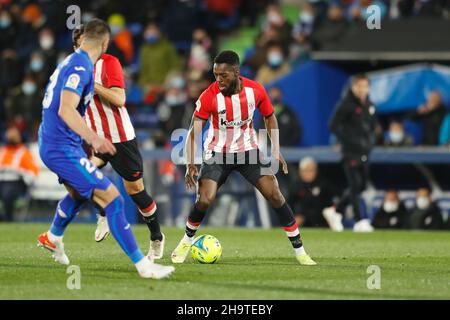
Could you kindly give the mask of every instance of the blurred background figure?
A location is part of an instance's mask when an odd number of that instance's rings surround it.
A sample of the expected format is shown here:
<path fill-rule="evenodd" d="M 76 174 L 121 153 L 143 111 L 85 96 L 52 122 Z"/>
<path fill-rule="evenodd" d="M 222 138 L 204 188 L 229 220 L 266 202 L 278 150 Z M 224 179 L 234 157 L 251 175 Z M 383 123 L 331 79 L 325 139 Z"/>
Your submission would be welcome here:
<path fill-rule="evenodd" d="M 123 66 L 127 66 L 133 62 L 134 54 L 134 50 L 133 37 L 130 31 L 126 27 L 126 21 L 123 15 L 117 13 L 113 13 L 107 20 L 111 30 L 111 39 L 110 44 L 108 49 L 108 53 L 117 57 L 120 61 Z"/>
<path fill-rule="evenodd" d="M 439 137 L 441 125 L 446 113 L 444 104 L 443 104 L 441 95 L 439 91 L 431 91 L 428 95 L 427 102 L 419 106 L 415 112 L 410 115 L 411 119 L 418 121 L 422 124 L 423 138 L 422 145 L 430 146 L 434 146 L 438 145 L 439 141 Z"/>
<path fill-rule="evenodd" d="M 375 107 L 369 99 L 369 81 L 366 75 L 360 74 L 352 77 L 350 89 L 337 105 L 330 121 L 330 129 L 336 136 L 341 146 L 342 158 L 344 172 L 348 183 L 348 188 L 344 193 L 337 207 L 338 212 L 345 212 L 346 206 L 351 203 L 355 220 L 354 232 L 369 232 L 374 231 L 369 220 L 361 216 L 361 193 L 366 189 L 369 178 L 369 155 L 373 147 L 375 140 L 375 128 L 376 124 L 375 115 Z"/>
<path fill-rule="evenodd" d="M 261 66 L 256 75 L 256 81 L 264 85 L 268 84 L 280 78 L 288 73 L 291 69 L 290 65 L 286 60 L 285 54 L 282 45 L 277 43 L 273 43 L 268 47 L 266 56 L 266 60 L 265 64 Z"/>
<path fill-rule="evenodd" d="M 172 71 L 176 71 L 181 69 L 181 63 L 175 48 L 161 33 L 159 26 L 156 23 L 152 22 L 146 26 L 143 36 L 145 41 L 140 50 L 140 65 L 139 84 L 144 91 L 146 98 L 149 102 L 153 102 L 158 94 L 163 91 L 163 84 L 168 74 Z"/>
<path fill-rule="evenodd" d="M 313 44 L 313 48 L 320 49 L 323 44 L 327 43 L 334 43 L 338 41 L 347 30 L 349 26 L 349 22 L 345 19 L 343 10 L 339 4 L 335 3 L 331 3 L 329 7 L 328 7 L 326 19 L 317 27 L 311 35 L 312 40 Z"/>
<path fill-rule="evenodd" d="M 7 121 L 15 123 L 23 134 L 28 138 L 36 142 L 37 130 L 41 117 L 41 111 L 42 91 L 38 91 L 37 83 L 31 74 L 25 76 L 21 85 L 11 90 L 6 98 L 5 103 Z"/>
<path fill-rule="evenodd" d="M 382 205 L 379 209 L 375 214 L 372 224 L 375 228 L 384 229 L 401 229 L 407 227 L 407 212 L 406 208 L 404 204 L 399 198 L 398 194 L 396 190 L 391 189 L 385 192 L 383 201 Z"/>
<path fill-rule="evenodd" d="M 398 121 L 391 121 L 389 125 L 388 131 L 385 138 L 384 145 L 389 147 L 393 147 L 412 146 L 413 144 L 413 140 L 411 136 L 407 135 L 404 128 L 402 123 Z"/>
<path fill-rule="evenodd" d="M 277 4 L 269 4 L 266 9 L 266 14 L 263 20 L 261 29 L 265 32 L 268 30 L 272 30 L 276 33 L 282 49 L 286 53 L 292 40 L 292 26 L 290 22 L 284 16 L 280 6 Z"/>
<path fill-rule="evenodd" d="M 16 200 L 27 194 L 27 190 L 39 173 L 39 169 L 31 153 L 28 149 L 22 142 L 20 131 L 14 126 L 10 126 L 6 132 L 6 141 L 5 145 L 0 147 L 0 198 L 3 205 L 3 211 L 0 215 L 0 219 L 10 222 L 14 220 L 14 212 Z"/>
<path fill-rule="evenodd" d="M 192 43 L 188 61 L 188 68 L 192 71 L 199 73 L 208 72 L 212 69 L 212 58 L 215 54 L 215 52 L 211 38 L 208 34 L 205 29 L 196 29 L 192 36 Z"/>
<path fill-rule="evenodd" d="M 443 228 L 443 218 L 440 209 L 436 203 L 432 200 L 430 190 L 427 188 L 419 188 L 416 193 L 416 201 L 415 206 L 410 216 L 409 223 L 409 229 L 417 229 L 438 230 Z"/>
<path fill-rule="evenodd" d="M 189 110 L 187 110 L 189 105 L 188 96 L 186 88 L 186 81 L 183 74 L 180 72 L 173 72 L 168 75 L 165 86 L 165 92 L 161 102 L 157 105 L 157 113 L 164 135 L 169 139 L 174 130 L 187 127 L 189 122 L 188 117 Z"/>
<path fill-rule="evenodd" d="M 297 223 L 299 226 L 320 227 L 329 227 L 335 231 L 343 231 L 342 220 L 342 215 L 335 212 L 333 200 L 335 193 L 329 182 L 319 176 L 318 167 L 316 161 L 312 158 L 306 156 L 299 164 L 298 172 L 299 176 L 299 180 L 294 187 L 290 189 L 290 201 L 295 213 Z"/>
<path fill-rule="evenodd" d="M 295 24 L 293 28 L 292 33 L 293 42 L 290 46 L 289 51 L 289 57 L 291 61 L 295 63 L 295 62 L 306 59 L 309 52 L 311 48 L 310 38 L 314 30 L 314 28 L 317 23 L 315 10 L 312 4 L 308 2 L 304 2 L 302 8 L 299 13 L 299 19 Z"/>
<path fill-rule="evenodd" d="M 298 146 L 301 141 L 302 135 L 302 129 L 301 124 L 296 114 L 289 106 L 285 104 L 281 90 L 277 87 L 271 87 L 268 93 L 271 101 L 274 107 L 275 114 L 277 118 L 279 125 L 279 142 L 281 146 Z"/>

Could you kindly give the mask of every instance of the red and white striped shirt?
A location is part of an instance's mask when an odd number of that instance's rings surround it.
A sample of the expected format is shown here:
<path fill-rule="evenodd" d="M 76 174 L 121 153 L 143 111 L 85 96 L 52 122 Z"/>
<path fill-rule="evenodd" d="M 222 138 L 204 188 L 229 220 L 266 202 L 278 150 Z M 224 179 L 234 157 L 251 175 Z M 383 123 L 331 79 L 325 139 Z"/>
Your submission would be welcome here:
<path fill-rule="evenodd" d="M 205 120 L 211 119 L 211 121 L 207 136 L 204 145 L 205 150 L 223 153 L 232 153 L 243 152 L 258 148 L 256 133 L 253 127 L 253 115 L 256 107 L 265 118 L 269 116 L 275 111 L 263 86 L 256 82 L 246 78 L 240 77 L 243 87 L 240 93 L 229 96 L 224 96 L 220 91 L 217 82 L 215 82 L 201 94 L 196 103 L 196 108 L 194 115 Z"/>
<path fill-rule="evenodd" d="M 85 118 L 89 127 L 101 137 L 106 139 L 114 143 L 126 142 L 135 138 L 135 133 L 129 116 L 125 106 L 115 106 L 99 96 L 98 94 L 95 94 L 86 111 Z M 103 54 L 101 58 L 96 63 L 94 69 L 94 76 L 95 82 L 100 84 L 106 88 L 117 87 L 125 89 L 125 85 L 123 73 L 121 65 L 117 58 L 108 54 Z"/>

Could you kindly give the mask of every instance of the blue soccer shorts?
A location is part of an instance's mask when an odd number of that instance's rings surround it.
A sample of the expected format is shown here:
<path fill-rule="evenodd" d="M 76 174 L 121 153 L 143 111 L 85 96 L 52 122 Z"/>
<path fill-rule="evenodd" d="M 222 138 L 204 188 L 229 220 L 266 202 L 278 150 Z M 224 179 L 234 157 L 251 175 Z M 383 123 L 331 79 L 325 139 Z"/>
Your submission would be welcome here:
<path fill-rule="evenodd" d="M 79 195 L 87 199 L 91 199 L 94 189 L 106 190 L 111 185 L 111 181 L 89 160 L 87 155 L 81 146 L 59 146 L 40 145 L 40 155 L 42 160 L 48 168 L 58 176 L 60 183 L 64 183 L 68 185 L 78 192 Z"/>

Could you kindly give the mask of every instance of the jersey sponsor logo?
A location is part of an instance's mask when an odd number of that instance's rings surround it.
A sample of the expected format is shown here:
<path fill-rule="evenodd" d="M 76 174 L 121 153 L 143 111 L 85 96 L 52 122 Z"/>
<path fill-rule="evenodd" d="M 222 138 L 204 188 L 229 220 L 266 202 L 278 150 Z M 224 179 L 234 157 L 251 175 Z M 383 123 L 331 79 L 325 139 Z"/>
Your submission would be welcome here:
<path fill-rule="evenodd" d="M 220 121 L 220 125 L 222 126 L 231 127 L 239 127 L 244 125 L 252 121 L 251 117 L 245 120 L 235 121 L 228 121 L 222 118 Z"/>
<path fill-rule="evenodd" d="M 82 66 L 77 66 L 73 68 L 77 71 L 86 71 L 86 69 Z"/>
<path fill-rule="evenodd" d="M 221 110 L 218 114 L 223 115 L 221 114 L 226 114 L 226 110 Z"/>
<path fill-rule="evenodd" d="M 78 85 L 80 82 L 80 76 L 77 74 L 71 74 L 68 78 L 67 83 L 66 81 L 65 87 L 71 88 L 73 89 L 77 89 Z"/>

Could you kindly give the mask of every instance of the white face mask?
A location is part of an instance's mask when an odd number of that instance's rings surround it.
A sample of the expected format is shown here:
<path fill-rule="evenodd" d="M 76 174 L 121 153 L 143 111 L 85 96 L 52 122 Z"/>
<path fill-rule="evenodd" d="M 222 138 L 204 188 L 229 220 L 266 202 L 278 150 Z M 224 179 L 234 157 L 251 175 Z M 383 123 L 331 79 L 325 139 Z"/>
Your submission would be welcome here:
<path fill-rule="evenodd" d="M 390 131 L 389 134 L 390 140 L 394 143 L 401 143 L 403 141 L 404 137 L 404 132 L 399 130 L 394 130 L 396 131 Z"/>
<path fill-rule="evenodd" d="M 283 19 L 278 13 L 277 13 L 272 12 L 268 14 L 267 18 L 269 22 L 273 24 L 278 25 L 282 23 Z"/>
<path fill-rule="evenodd" d="M 299 19 L 300 18 L 301 23 L 309 24 L 313 23 L 314 19 L 314 15 L 312 13 L 305 11 L 301 12 Z"/>
<path fill-rule="evenodd" d="M 399 206 L 399 203 L 395 201 L 385 201 L 383 205 L 383 208 L 385 212 L 390 213 L 397 211 Z"/>
<path fill-rule="evenodd" d="M 31 81 L 24 81 L 22 85 L 22 90 L 25 95 L 31 95 L 35 93 L 37 88 L 35 83 Z"/>
<path fill-rule="evenodd" d="M 271 52 L 269 53 L 268 54 L 267 61 L 270 66 L 273 67 L 279 67 L 283 62 L 283 55 L 278 52 Z"/>
<path fill-rule="evenodd" d="M 53 37 L 45 36 L 43 37 L 41 37 L 39 41 L 42 49 L 47 50 L 51 49 L 53 47 L 54 41 Z"/>
<path fill-rule="evenodd" d="M 430 200 L 426 197 L 422 196 L 418 198 L 417 197 L 416 204 L 418 208 L 423 210 L 428 208 L 430 204 Z"/>

